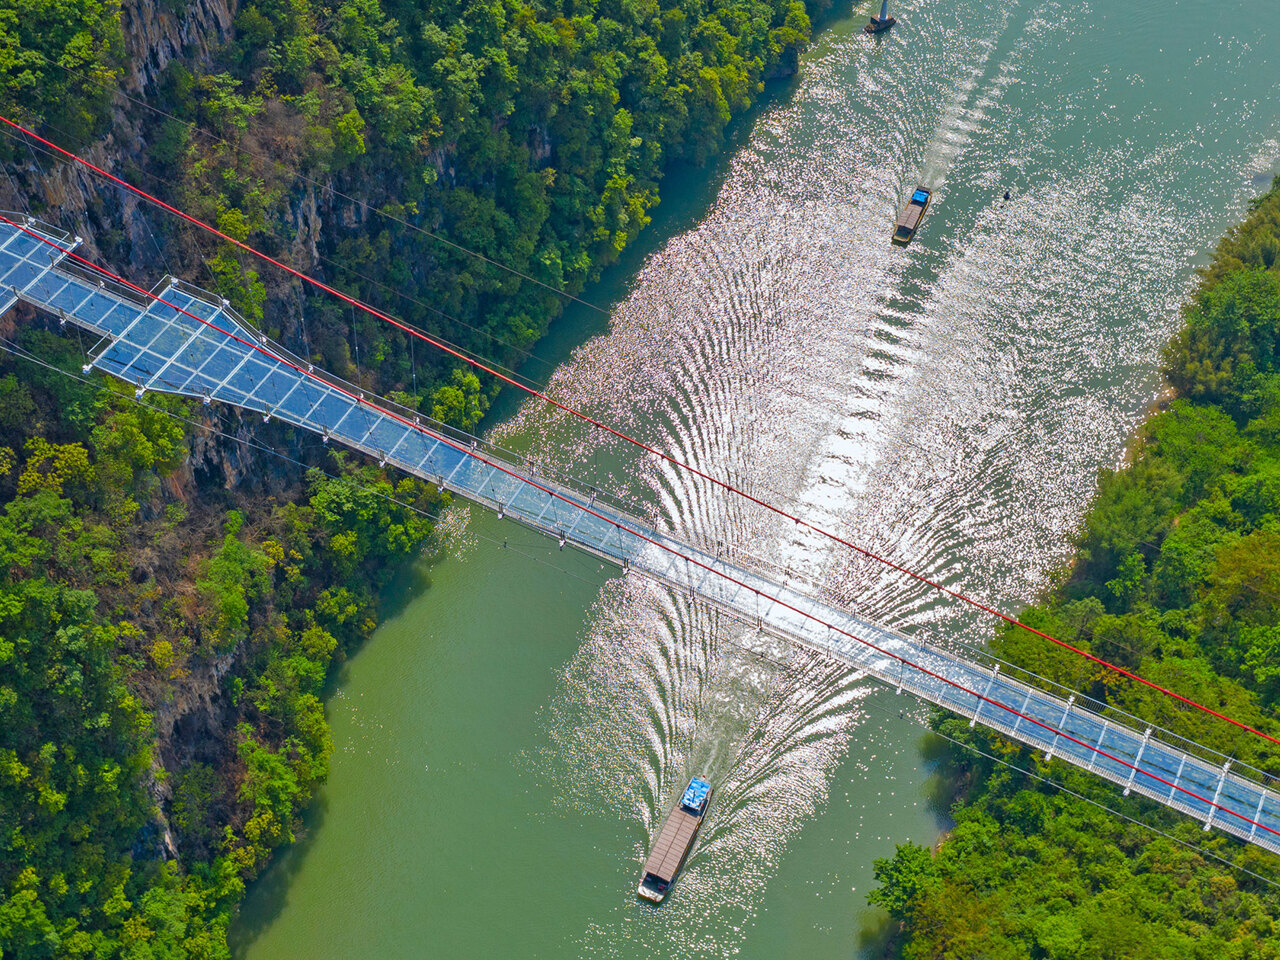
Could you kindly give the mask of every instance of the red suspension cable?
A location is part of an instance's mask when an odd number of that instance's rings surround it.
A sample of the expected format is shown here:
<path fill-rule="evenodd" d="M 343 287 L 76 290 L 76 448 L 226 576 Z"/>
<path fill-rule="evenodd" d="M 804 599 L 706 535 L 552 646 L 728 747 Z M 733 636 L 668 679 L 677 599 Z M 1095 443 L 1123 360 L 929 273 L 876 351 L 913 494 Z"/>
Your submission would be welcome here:
<path fill-rule="evenodd" d="M 272 257 L 150 194 L 0 114 L 0 121 L 71 160 L 146 200 L 250 254 L 370 315 L 375 317 L 564 412 L 733 494 L 938 591 L 1043 639 L 1114 672 L 1247 732 L 1279 745 L 1280 739 L 1076 646 L 1052 636 L 978 600 L 961 593 L 753 495 L 688 463 L 659 450 L 508 376 L 493 368 L 351 296 Z"/>

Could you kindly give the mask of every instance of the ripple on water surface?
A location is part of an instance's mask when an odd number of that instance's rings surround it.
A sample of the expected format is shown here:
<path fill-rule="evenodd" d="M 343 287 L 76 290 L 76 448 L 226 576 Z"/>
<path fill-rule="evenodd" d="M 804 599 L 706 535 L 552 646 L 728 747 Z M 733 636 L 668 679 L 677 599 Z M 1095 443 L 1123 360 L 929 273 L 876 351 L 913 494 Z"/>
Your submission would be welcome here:
<path fill-rule="evenodd" d="M 1201 127 L 1223 119 L 1207 103 L 1184 100 L 1204 44 L 1193 27 L 1171 39 L 1158 3 L 1136 12 L 1136 39 L 1090 29 L 1106 13 L 1091 5 L 1005 2 L 976 19 L 948 4 L 918 4 L 902 14 L 909 29 L 877 46 L 838 28 L 808 61 L 792 99 L 762 116 L 704 220 L 648 259 L 606 335 L 584 345 L 551 381 L 556 396 L 911 568 L 1003 606 L 1032 595 L 1059 562 L 1100 467 L 1112 464 L 1155 386 L 1154 360 L 1189 283 L 1189 254 L 1206 248 L 1243 196 L 1248 170 L 1274 160 L 1274 142 L 1241 121 L 1206 146 Z M 610 584 L 548 716 L 547 766 L 570 804 L 614 803 L 653 834 L 687 775 L 709 771 L 720 790 L 684 879 L 660 916 L 628 902 L 591 922 L 581 943 L 603 955 L 638 955 L 639 950 L 735 954 L 787 842 L 826 798 L 832 767 L 865 721 L 865 686 L 838 665 L 771 645 L 767 660 L 744 652 L 765 642 L 739 626 L 645 583 Z M 622 470 L 673 530 L 734 544 L 803 573 L 861 612 L 945 639 L 983 640 L 987 625 L 904 579 L 665 464 L 642 460 Z M 887 245 L 887 225 L 904 192 L 918 179 L 936 192 L 920 241 L 904 253 Z M 562 439 L 566 424 L 549 429 L 541 407 L 529 407 L 510 429 Z M 1177 79 L 1154 91 L 1131 71 L 1140 66 Z M 1250 87 L 1220 76 L 1224 101 Z M 580 434 L 577 455 L 598 441 Z"/>
<path fill-rule="evenodd" d="M 647 258 L 603 335 L 584 344 L 556 372 L 549 390 L 560 399 L 911 568 L 1007 608 L 1032 595 L 1061 561 L 1100 466 L 1112 465 L 1157 385 L 1155 362 L 1200 257 L 1275 163 L 1280 112 L 1280 6 L 1132 0 L 1128 5 L 997 0 L 981 10 L 936 0 L 901 3 L 896 31 L 874 41 L 859 34 L 861 17 L 840 22 L 816 39 L 793 91 L 758 115 L 705 216 Z M 893 852 L 906 796 L 920 797 L 915 727 L 904 731 L 870 686 L 837 663 L 772 641 L 651 584 L 633 578 L 611 580 L 596 598 L 577 652 L 562 659 L 535 733 L 510 767 L 475 764 L 491 790 L 540 799 L 500 829 L 499 857 L 454 869 L 460 842 L 444 831 L 409 868 L 377 860 L 373 892 L 343 883 L 345 858 L 324 852 L 325 829 L 302 871 L 331 869 L 315 888 L 292 884 L 295 899 L 251 955 L 292 956 L 277 946 L 310 920 L 339 943 L 349 932 L 326 926 L 325 895 L 355 906 L 350 923 L 401 925 L 379 942 L 409 943 L 398 956 L 418 956 L 419 935 L 465 943 L 449 924 L 483 925 L 484 943 L 510 956 L 527 956 L 528 937 L 564 944 L 559 954 L 611 957 L 848 956 L 851 917 L 871 879 L 868 858 Z M 984 640 L 988 625 L 912 582 L 682 472 L 589 433 L 538 404 L 525 407 L 500 433 L 531 443 L 536 456 L 643 499 L 660 524 L 711 544 L 718 540 L 791 569 L 858 611 L 945 642 Z M 505 863 L 537 860 L 539 830 L 558 814 L 628 868 L 594 877 L 589 912 L 554 914 Z M 710 775 L 718 792 L 682 880 L 660 911 L 636 902 L 631 892 L 650 839 L 689 775 Z M 936 191 L 919 239 L 904 252 L 886 242 L 896 208 L 917 181 Z M 472 802 L 432 768 L 430 790 L 410 781 L 394 802 L 416 814 L 424 797 L 471 817 Z M 327 820 L 360 818 L 361 785 L 345 772 L 358 750 L 336 756 Z M 440 698 L 453 706 L 434 752 L 479 726 L 502 748 L 504 734 L 468 716 L 465 697 Z M 387 913 L 384 901 L 428 873 L 432 884 L 425 911 Z M 823 835 L 821 868 L 810 839 L 836 808 L 855 812 L 840 835 Z M 797 849 L 806 859 L 802 896 L 776 881 Z M 434 657 L 443 676 L 467 655 L 441 643 Z M 473 542 L 470 577 L 483 580 L 484 541 Z M 623 837 L 590 826 L 598 812 L 627 828 Z M 380 697 L 422 700 L 409 683 Z M 421 751 L 417 729 L 405 731 L 405 756 Z M 1217 35 L 1224 25 L 1241 24 L 1242 37 Z M 336 947 L 315 937 L 315 956 Z"/>

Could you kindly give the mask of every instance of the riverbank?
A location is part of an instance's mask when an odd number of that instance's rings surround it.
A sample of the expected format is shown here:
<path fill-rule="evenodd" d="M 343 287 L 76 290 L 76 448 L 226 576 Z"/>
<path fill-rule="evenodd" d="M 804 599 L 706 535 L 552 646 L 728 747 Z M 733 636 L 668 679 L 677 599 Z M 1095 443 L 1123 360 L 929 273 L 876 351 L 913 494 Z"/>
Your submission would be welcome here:
<path fill-rule="evenodd" d="M 4 358 L 11 415 L 0 438 L 0 471 L 17 542 L 3 587 L 75 592 L 75 624 L 98 637 L 95 659 L 41 640 L 51 622 L 8 623 L 21 642 L 0 652 L 20 676 L 3 690 L 6 833 L 0 949 L 23 957 L 133 951 L 225 957 L 225 928 L 245 885 L 300 828 L 300 814 L 327 775 L 333 747 L 321 700 L 332 668 L 368 638 L 384 609 L 378 591 L 431 543 L 433 517 L 446 502 L 432 487 L 356 463 L 284 430 L 166 400 L 154 412 L 99 384 L 67 386 L 80 361 L 44 324 L 24 315 L 13 341 L 64 372 Z M 328 7 L 224 2 L 160 5 L 89 3 L 51 24 L 41 8 L 4 26 L 0 108 L 130 179 L 425 329 L 500 362 L 515 363 L 540 339 L 565 302 L 556 290 L 580 293 L 642 233 L 669 163 L 704 164 L 725 146 L 730 122 L 754 104 L 769 79 L 791 74 L 811 29 L 803 3 L 782 3 L 744 18 L 734 6 L 560 16 L 559 8 L 509 3 L 476 17 L 473 8 L 346 4 L 334 29 Z M 245 316 L 329 368 L 459 427 L 474 428 L 496 390 L 441 355 L 417 351 L 403 337 L 336 310 L 133 205 L 111 190 L 97 192 L 13 139 L 2 141 L 0 205 L 87 227 L 88 254 L 110 263 L 189 276 L 229 298 Z M 100 697 L 64 707 L 40 670 L 88 674 Z M 73 758 L 91 756 L 119 790 L 106 798 L 84 783 Z M 87 740 L 75 728 L 98 706 L 113 736 Z M 90 549 L 88 562 L 64 555 Z"/>
<path fill-rule="evenodd" d="M 1063 22 L 1045 23 L 1036 4 L 1006 3 L 992 20 L 937 2 L 911 10 L 910 33 L 869 42 L 851 17 L 816 39 L 785 102 L 765 109 L 733 157 L 708 209 L 646 257 L 600 335 L 572 349 L 552 380 L 554 396 L 700 465 L 730 472 L 802 505 L 806 517 L 943 578 L 974 572 L 963 584 L 1002 606 L 1035 594 L 1043 571 L 1068 555 L 1064 532 L 1084 513 L 1099 464 L 1113 463 L 1156 386 L 1155 360 L 1190 281 L 1185 250 L 1210 248 L 1243 199 L 1257 156 L 1274 157 L 1254 116 L 1221 110 L 1237 93 L 1237 74 L 1199 67 L 1219 43 L 1206 9 L 1176 19 L 1154 0 L 1127 15 L 1147 29 L 1096 30 L 1097 11 L 1062 9 Z M 532 552 L 507 521 L 475 516 L 487 539 L 433 569 L 433 584 L 348 665 L 334 709 L 335 769 L 314 810 L 324 827 L 248 897 L 246 960 L 342 959 L 369 946 L 386 960 L 412 960 L 427 942 L 459 955 L 797 958 L 857 956 L 871 875 L 871 864 L 908 836 L 927 846 L 938 835 L 910 703 L 765 643 L 698 608 L 625 580 L 611 581 L 584 612 L 577 580 L 500 548 Z M 803 559 L 857 609 L 906 628 L 982 643 L 990 630 L 855 562 L 728 509 L 721 493 L 635 462 L 529 406 L 501 441 L 660 506 L 660 521 L 702 537 L 751 544 L 781 563 Z M 719 798 L 675 894 L 656 912 L 635 901 L 634 886 L 654 830 L 691 773 L 711 772 Z M 929 229 L 904 256 L 886 243 L 898 190 L 913 185 L 923 155 L 950 162 Z M 1140 198 L 1144 229 L 1115 221 L 1117 197 Z M 498 632 L 469 629 L 459 610 L 481 610 Z M 1102 61 L 1171 82 L 1142 86 Z M 1025 185 L 1008 205 L 998 199 L 1008 183 Z M 537 559 L 563 563 L 554 545 Z M 1082 98 L 1108 108 L 1080 112 Z"/>
<path fill-rule="evenodd" d="M 332 743 L 320 699 L 329 669 L 356 648 L 377 624 L 381 586 L 431 542 L 434 515 L 449 502 L 432 487 L 321 452 L 283 430 L 249 431 L 239 417 L 204 413 L 198 403 L 163 397 L 138 403 L 125 388 L 78 377 L 79 349 L 32 316 L 7 333 L 0 368 L 5 414 L 0 423 L 1 570 L 0 661 L 6 666 L 0 693 L 0 822 L 5 899 L 0 910 L 0 946 L 14 957 L 132 956 L 144 943 L 154 956 L 226 956 L 225 930 L 244 887 L 278 847 L 291 841 L 310 796 L 327 775 Z"/>
<path fill-rule="evenodd" d="M 1172 395 L 1143 425 L 1125 466 L 1101 474 L 1098 492 L 1083 522 L 1070 575 L 1042 601 L 1024 612 L 1023 621 L 1273 735 L 1280 735 L 1280 534 L 1280 372 L 1275 347 L 1280 330 L 1280 182 L 1255 202 L 1246 220 L 1225 235 L 1184 311 L 1184 325 L 1162 354 L 1162 369 Z M 937 852 L 909 843 L 875 865 L 879 887 L 868 896 L 900 925 L 894 955 L 909 959 L 945 955 L 1162 958 L 1280 956 L 1280 858 L 1201 830 L 1198 823 L 1138 799 L 1124 799 L 1086 774 L 1042 758 L 948 716 L 936 716 L 932 726 L 951 741 L 941 752 L 948 777 L 955 785 L 952 808 L 957 827 Z M 996 655 L 1276 775 L 1280 773 L 1280 754 L 1271 742 L 1174 706 L 1166 697 L 1098 667 L 1017 628 L 1007 628 L 992 641 Z"/>

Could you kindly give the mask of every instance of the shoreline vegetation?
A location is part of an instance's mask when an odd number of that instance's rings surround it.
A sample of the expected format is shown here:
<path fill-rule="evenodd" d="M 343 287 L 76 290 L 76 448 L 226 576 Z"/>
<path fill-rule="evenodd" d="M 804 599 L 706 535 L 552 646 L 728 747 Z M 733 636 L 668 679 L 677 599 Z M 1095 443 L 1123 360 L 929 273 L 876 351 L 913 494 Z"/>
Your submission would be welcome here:
<path fill-rule="evenodd" d="M 5 318 L 0 366 L 0 954 L 6 958 L 227 959 L 226 929 L 247 885 L 300 827 L 300 814 L 326 775 L 333 747 L 321 700 L 334 668 L 375 629 L 380 590 L 435 543 L 431 517 L 449 502 L 433 486 L 387 473 L 283 428 L 162 395 L 139 405 L 117 384 L 79 379 L 80 345 L 28 310 Z M 428 7 L 405 0 L 143 0 L 124 18 L 119 0 L 19 0 L 0 20 L 0 109 L 210 222 L 459 347 L 511 366 L 527 354 L 565 304 L 549 287 L 580 294 L 645 227 L 670 164 L 703 165 L 723 148 L 729 123 L 759 99 L 766 80 L 790 74 L 828 0 L 698 0 L 668 6 L 652 0 L 454 0 Z M 319 298 L 107 190 L 84 192 L 53 163 L 6 135 L 0 155 L 16 204 L 55 222 L 83 222 L 97 259 L 186 277 L 222 295 L 271 336 L 349 380 L 467 430 L 481 421 L 498 387 L 447 357 L 427 355 L 398 332 Z M 189 45 L 176 59 L 156 52 L 166 30 Z M 521 276 L 460 252 L 450 241 L 514 268 Z M 134 75 L 142 105 L 115 94 Z"/>
<path fill-rule="evenodd" d="M 1169 397 L 1140 428 L 1124 467 L 1100 473 L 1099 489 L 1078 533 L 1076 561 L 1059 586 L 1023 613 L 1023 621 L 1274 735 L 1280 735 L 1280 176 L 1269 192 L 1253 202 L 1245 220 L 1226 234 L 1184 310 L 1184 324 L 1161 355 Z M 941 780 L 951 786 L 953 829 L 935 851 L 910 842 L 874 865 L 879 885 L 867 898 L 887 911 L 894 924 L 888 955 L 910 960 L 949 958 L 1084 960 L 1088 958 L 1262 960 L 1280 956 L 1280 859 L 1139 798 L 1125 799 L 1102 781 L 938 712 L 932 728 L 956 742 L 939 746 Z M 1279 776 L 1280 747 L 1189 710 L 1012 626 L 999 631 L 991 643 L 998 656 Z M 1082 795 L 1079 799 L 963 747 L 970 746 Z M 1111 815 L 1096 802 L 1156 827 L 1156 831 Z"/>
<path fill-rule="evenodd" d="M 326 451 L 317 441 L 218 411 L 208 420 L 197 404 L 158 396 L 141 405 L 112 383 L 76 379 L 83 352 L 47 320 L 26 314 L 0 328 L 4 341 L 63 370 L 0 353 L 0 954 L 7 958 L 227 959 L 226 929 L 246 886 L 293 836 L 333 752 L 322 701 L 327 677 L 376 627 L 379 590 L 435 543 L 431 518 L 448 502 L 435 488 Z M 215 224 L 458 346 L 509 365 L 523 357 L 564 305 L 546 285 L 580 294 L 645 227 L 670 163 L 702 164 L 722 149 L 727 126 L 760 96 L 765 80 L 791 73 L 826 0 L 697 0 L 667 7 L 653 0 L 455 0 L 427 7 L 404 0 L 159 1 L 153 12 L 178 24 L 230 22 L 225 42 L 207 35 L 142 81 L 138 96 L 163 116 L 111 94 L 151 51 L 125 32 L 118 0 L 18 0 L 0 18 L 0 106 L 77 152 L 97 146 L 116 170 Z M 1280 196 L 1274 190 L 1224 242 L 1164 363 L 1181 397 L 1144 427 L 1144 447 L 1131 470 L 1104 476 L 1071 582 L 1028 617 L 1267 730 L 1275 730 L 1280 684 L 1280 530 L 1272 513 L 1280 485 L 1280 379 L 1275 348 Z M 945 760 L 958 785 L 957 827 L 936 857 L 909 845 L 879 867 L 879 901 L 901 925 L 903 957 L 1279 957 L 1274 892 L 1173 844 L 955 752 Z M 85 197 L 45 182 L 51 165 L 8 138 L 0 139 L 0 164 L 48 219 L 83 218 L 103 261 L 168 268 L 222 294 L 264 331 L 346 378 L 465 429 L 481 421 L 498 387 L 451 360 L 415 350 L 402 334 L 315 298 L 168 221 L 148 219 L 110 190 Z M 1008 658 L 1180 728 L 1183 716 L 1008 632 L 996 644 Z M 1209 848 L 1263 874 L 1278 875 L 1272 859 L 1211 836 Z M 1018 751 L 941 717 L 938 729 L 1014 758 Z M 1137 807 L 1172 834 L 1203 844 L 1197 825 Z M 439 236 L 512 266 L 538 284 L 442 245 Z M 1276 772 L 1280 759 L 1254 745 L 1243 759 Z M 1066 774 L 1073 790 L 1115 799 L 1083 775 Z M 1228 751 L 1241 742 L 1197 726 L 1195 736 Z"/>
<path fill-rule="evenodd" d="M 319 467 L 277 476 L 270 485 L 233 489 L 225 482 L 233 469 L 271 469 L 267 454 L 236 464 L 245 451 L 212 449 L 189 400 L 162 397 L 136 404 L 126 386 L 82 381 L 7 353 L 0 355 L 0 740 L 0 953 L 6 957 L 227 957 L 226 930 L 235 904 L 277 847 L 293 840 L 308 799 L 327 775 L 332 743 L 321 699 L 330 673 L 377 625 L 379 590 L 433 544 L 431 519 L 449 501 L 432 486 L 333 455 Z M 34 323 L 16 334 L 25 348 L 66 368 L 80 361 L 75 345 Z M 237 422 L 213 425 L 249 436 Z M 285 430 L 263 440 L 284 447 Z"/>

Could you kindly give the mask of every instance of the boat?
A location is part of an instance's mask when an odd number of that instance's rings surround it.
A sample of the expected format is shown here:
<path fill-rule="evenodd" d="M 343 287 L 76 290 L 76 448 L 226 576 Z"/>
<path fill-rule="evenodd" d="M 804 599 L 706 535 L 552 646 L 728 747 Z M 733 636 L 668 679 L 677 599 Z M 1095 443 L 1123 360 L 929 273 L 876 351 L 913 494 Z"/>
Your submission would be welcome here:
<path fill-rule="evenodd" d="M 888 15 L 888 0 L 882 0 L 879 17 L 872 16 L 869 21 L 864 27 L 864 32 L 868 34 L 874 34 L 883 32 L 888 30 L 896 24 L 896 18 L 892 17 Z"/>
<path fill-rule="evenodd" d="M 898 215 L 895 230 L 892 236 L 892 243 L 901 246 L 907 246 L 915 236 L 931 198 L 931 191 L 923 186 L 917 186 L 907 204 Z"/>
<path fill-rule="evenodd" d="M 643 870 L 638 892 L 640 897 L 655 903 L 662 902 L 694 841 L 699 827 L 706 813 L 712 789 L 708 781 L 695 776 L 690 781 L 677 804 L 668 816 L 657 836 Z"/>

